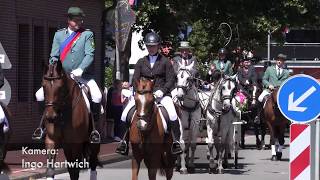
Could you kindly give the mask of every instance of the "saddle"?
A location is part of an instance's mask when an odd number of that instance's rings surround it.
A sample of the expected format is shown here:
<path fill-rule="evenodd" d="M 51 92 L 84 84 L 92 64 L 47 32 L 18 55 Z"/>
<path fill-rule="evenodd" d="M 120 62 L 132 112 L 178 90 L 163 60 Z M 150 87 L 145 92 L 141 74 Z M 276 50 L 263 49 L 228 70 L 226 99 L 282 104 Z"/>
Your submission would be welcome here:
<path fill-rule="evenodd" d="M 92 99 L 90 89 L 88 86 L 83 83 L 78 84 L 80 85 L 80 90 L 81 88 L 82 94 L 84 99 L 89 113 L 91 113 L 91 107 Z M 103 114 L 104 113 L 104 109 L 102 104 L 101 106 L 101 110 L 100 114 Z M 103 94 L 103 92 L 100 93 Z"/>
<path fill-rule="evenodd" d="M 168 126 L 167 126 L 169 119 L 169 115 L 167 111 L 164 107 L 163 105 L 159 104 L 157 104 L 157 106 L 159 109 L 160 114 L 163 124 L 164 128 L 167 133 L 168 129 Z M 126 120 L 128 128 L 129 126 L 130 128 L 131 121 L 132 121 L 134 116 L 136 112 L 136 106 L 134 106 L 129 110 Z"/>

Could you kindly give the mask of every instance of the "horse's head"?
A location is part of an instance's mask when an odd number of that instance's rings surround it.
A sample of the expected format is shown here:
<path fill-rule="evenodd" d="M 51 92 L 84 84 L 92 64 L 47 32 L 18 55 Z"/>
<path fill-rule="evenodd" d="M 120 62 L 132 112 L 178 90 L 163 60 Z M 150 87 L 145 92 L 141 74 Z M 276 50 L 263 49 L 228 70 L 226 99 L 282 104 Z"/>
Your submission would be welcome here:
<path fill-rule="evenodd" d="M 192 86 L 192 82 L 193 78 L 191 71 L 187 68 L 179 68 L 179 70 L 177 74 L 177 97 L 179 98 L 183 98 L 183 97 L 191 87 Z"/>
<path fill-rule="evenodd" d="M 66 81 L 66 75 L 62 67 L 62 65 L 60 61 L 58 61 L 53 64 L 46 66 L 43 77 L 42 81 L 42 85 L 44 90 L 45 104 L 46 108 L 44 116 L 50 122 L 57 120 L 59 115 L 61 111 L 61 108 L 66 101 L 66 89 L 65 85 Z"/>
<path fill-rule="evenodd" d="M 279 88 L 276 88 L 272 90 L 271 95 L 272 100 L 275 105 L 277 104 L 277 96 Z"/>
<path fill-rule="evenodd" d="M 146 131 L 150 129 L 151 129 L 153 123 L 152 120 L 153 113 L 154 111 L 155 99 L 153 95 L 153 83 L 150 79 L 142 78 L 137 82 L 136 83 L 136 88 L 137 86 L 135 97 L 136 109 L 137 109 L 136 113 L 138 118 L 137 125 L 138 129 L 141 131 Z"/>
<path fill-rule="evenodd" d="M 220 92 L 221 98 L 220 96 L 222 103 L 222 111 L 226 112 L 230 110 L 231 106 L 231 100 L 233 97 L 234 92 L 236 87 L 236 85 L 233 79 L 229 78 L 230 77 L 225 77 L 222 81 L 219 88 L 220 88 Z"/>

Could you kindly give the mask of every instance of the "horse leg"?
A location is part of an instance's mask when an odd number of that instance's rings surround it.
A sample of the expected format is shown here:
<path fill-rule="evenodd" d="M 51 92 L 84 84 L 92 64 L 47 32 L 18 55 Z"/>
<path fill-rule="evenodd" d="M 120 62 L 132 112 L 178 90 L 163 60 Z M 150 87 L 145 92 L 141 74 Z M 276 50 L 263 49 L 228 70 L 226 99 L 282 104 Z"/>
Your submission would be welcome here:
<path fill-rule="evenodd" d="M 214 163 L 214 158 L 215 160 L 213 153 L 214 143 L 213 134 L 213 130 L 209 124 L 208 122 L 207 124 L 207 136 L 208 136 L 206 140 L 206 142 L 208 145 L 208 151 L 207 158 L 209 161 L 209 172 L 210 174 L 215 172 L 216 168 L 217 168 L 217 164 Z"/>
<path fill-rule="evenodd" d="M 54 138 L 51 138 L 47 135 L 45 139 L 45 143 L 47 152 L 48 152 L 47 157 L 47 161 L 50 162 L 47 166 L 46 173 L 46 179 L 49 180 L 53 180 L 55 175 L 55 169 L 53 165 L 55 162 L 56 158 L 56 154 L 50 153 L 52 152 L 56 152 L 57 140 L 54 140 Z"/>
<path fill-rule="evenodd" d="M 261 131 L 261 146 L 264 150 L 265 149 L 267 148 L 265 144 L 265 140 L 266 130 L 266 124 L 265 123 L 261 121 L 260 125 Z"/>
<path fill-rule="evenodd" d="M 279 160 L 280 161 L 282 157 L 282 151 L 285 140 L 284 141 L 285 126 L 281 126 L 283 127 L 279 127 L 277 135 L 278 143 L 278 145 L 276 151 L 277 160 Z"/>
<path fill-rule="evenodd" d="M 271 124 L 272 123 L 268 122 L 267 123 L 270 133 L 270 143 L 272 156 L 271 159 L 272 161 L 276 160 L 276 154 L 275 139 L 275 130 Z"/>
<path fill-rule="evenodd" d="M 218 138 L 218 142 L 216 146 L 217 153 L 218 157 L 217 162 L 218 160 L 218 172 L 219 174 L 223 174 L 222 155 L 224 147 L 223 148 L 222 138 L 220 135 Z"/>
<path fill-rule="evenodd" d="M 149 180 L 156 180 L 157 168 L 153 167 L 149 167 L 151 168 L 148 168 L 148 174 Z"/>
<path fill-rule="evenodd" d="M 195 167 L 194 163 L 194 159 L 197 143 L 198 136 L 199 132 L 199 123 L 201 122 L 197 121 L 201 118 L 201 110 L 199 107 L 198 110 L 194 111 L 191 115 L 191 133 L 190 131 L 191 139 L 191 154 L 189 163 L 189 167 L 192 173 L 194 171 Z"/>
<path fill-rule="evenodd" d="M 241 127 L 241 141 L 240 139 L 241 143 L 240 141 L 240 147 L 243 149 L 245 149 L 245 133 L 247 126 L 246 124 L 242 124 Z"/>
<path fill-rule="evenodd" d="M 132 180 L 138 180 L 138 176 L 140 168 L 140 164 L 142 160 L 140 157 L 133 157 L 132 162 Z"/>
<path fill-rule="evenodd" d="M 90 152 L 89 157 L 89 162 L 91 171 L 90 172 L 90 180 L 96 180 L 97 178 L 97 174 L 96 167 L 97 167 L 99 163 L 98 156 L 100 149 L 100 144 L 93 143 L 89 143 Z"/>
<path fill-rule="evenodd" d="M 180 174 L 187 174 L 186 161 L 186 155 L 187 149 L 186 151 L 187 146 L 186 148 L 186 144 L 185 142 L 181 144 L 181 147 L 183 151 L 182 154 L 181 153 L 179 157 L 180 163 L 180 171 L 179 169 Z"/>
<path fill-rule="evenodd" d="M 256 148 L 259 150 L 261 150 L 261 141 L 259 137 L 259 124 L 258 123 L 254 123 L 254 128 L 256 140 Z"/>

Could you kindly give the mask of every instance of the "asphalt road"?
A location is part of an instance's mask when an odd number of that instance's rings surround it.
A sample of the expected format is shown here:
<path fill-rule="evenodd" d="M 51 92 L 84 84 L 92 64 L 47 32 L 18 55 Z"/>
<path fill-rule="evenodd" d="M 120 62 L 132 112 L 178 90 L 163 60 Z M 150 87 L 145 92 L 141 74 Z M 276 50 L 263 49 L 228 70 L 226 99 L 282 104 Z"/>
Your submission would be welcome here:
<path fill-rule="evenodd" d="M 247 136 L 246 139 L 247 148 L 239 151 L 239 169 L 235 169 L 232 167 L 225 169 L 224 174 L 209 174 L 207 169 L 208 165 L 208 162 L 206 158 L 206 146 L 202 145 L 197 146 L 196 157 L 195 163 L 197 167 L 194 174 L 182 175 L 176 171 L 174 174 L 173 179 L 176 180 L 215 179 L 224 180 L 234 180 L 235 178 L 238 180 L 281 180 L 288 179 L 289 175 L 289 149 L 288 144 L 289 140 L 286 137 L 286 147 L 283 152 L 283 156 L 282 161 L 270 161 L 271 154 L 271 150 L 256 150 L 254 144 L 255 140 L 253 136 Z M 123 161 L 105 165 L 102 169 L 98 169 L 98 180 L 126 180 L 131 179 L 131 160 L 126 160 L 128 161 Z M 145 180 L 148 179 L 147 172 L 146 168 L 142 168 L 139 175 L 139 179 Z M 83 171 L 80 175 L 80 180 L 86 180 L 90 179 L 89 171 Z M 55 179 L 64 180 L 69 180 L 69 176 L 66 172 L 65 174 L 56 175 Z M 231 158 L 228 163 L 232 165 L 233 161 Z M 160 177 L 158 179 L 164 179 L 166 178 L 158 176 Z M 267 142 L 269 142 L 267 137 Z"/>

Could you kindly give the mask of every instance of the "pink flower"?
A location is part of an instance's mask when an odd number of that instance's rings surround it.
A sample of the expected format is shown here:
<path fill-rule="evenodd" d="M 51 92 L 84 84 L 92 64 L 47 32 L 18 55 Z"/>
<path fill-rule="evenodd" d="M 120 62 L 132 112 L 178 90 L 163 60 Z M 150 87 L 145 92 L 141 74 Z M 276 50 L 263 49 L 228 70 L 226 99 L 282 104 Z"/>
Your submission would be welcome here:
<path fill-rule="evenodd" d="M 246 97 L 242 92 L 238 91 L 236 94 L 237 98 L 238 96 L 240 101 L 238 102 L 242 105 L 243 105 L 246 99 Z"/>

